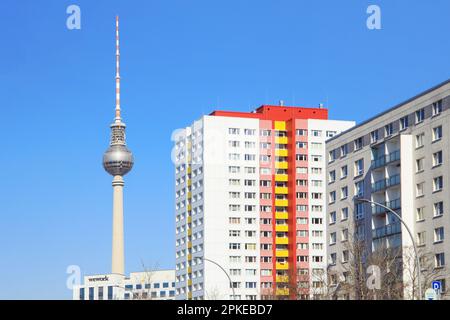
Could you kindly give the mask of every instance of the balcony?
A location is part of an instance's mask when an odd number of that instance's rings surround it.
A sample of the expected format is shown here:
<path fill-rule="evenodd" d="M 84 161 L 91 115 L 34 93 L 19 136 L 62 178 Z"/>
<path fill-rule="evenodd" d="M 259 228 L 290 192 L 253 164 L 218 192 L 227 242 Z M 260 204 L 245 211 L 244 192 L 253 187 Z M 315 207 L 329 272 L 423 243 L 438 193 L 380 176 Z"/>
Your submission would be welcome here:
<path fill-rule="evenodd" d="M 278 207 L 287 207 L 288 205 L 288 200 L 286 199 L 275 199 L 275 206 Z"/>
<path fill-rule="evenodd" d="M 192 268 L 190 267 L 187 268 L 187 273 L 190 274 L 192 273 Z"/>
<path fill-rule="evenodd" d="M 287 157 L 288 155 L 288 149 L 275 149 L 275 156 L 283 157 Z"/>
<path fill-rule="evenodd" d="M 275 242 L 277 244 L 282 244 L 286 245 L 290 242 L 289 241 L 288 237 L 276 237 Z"/>
<path fill-rule="evenodd" d="M 275 168 L 278 169 L 287 169 L 288 167 L 288 162 L 284 161 L 280 161 L 282 162 L 275 162 Z"/>
<path fill-rule="evenodd" d="M 187 234 L 188 236 L 192 236 L 192 229 L 188 229 Z"/>
<path fill-rule="evenodd" d="M 288 188 L 286 187 L 275 187 L 275 194 L 288 194 Z"/>
<path fill-rule="evenodd" d="M 392 186 L 399 185 L 400 183 L 400 175 L 398 174 L 388 178 L 376 181 L 375 183 L 372 183 L 372 192 L 377 192 Z"/>
<path fill-rule="evenodd" d="M 397 150 L 387 155 L 384 155 L 372 161 L 371 165 L 373 170 L 387 165 L 397 161 L 400 160 L 400 150 Z"/>
<path fill-rule="evenodd" d="M 188 242 L 187 247 L 189 249 L 193 248 L 192 247 L 192 242 Z"/>
<path fill-rule="evenodd" d="M 397 199 L 383 203 L 382 204 L 387 207 L 393 210 L 397 210 L 401 208 L 401 199 L 399 198 Z M 374 205 L 372 208 L 372 214 L 382 214 L 388 212 L 386 209 L 377 205 Z"/>
<path fill-rule="evenodd" d="M 286 131 L 286 122 L 284 121 L 275 121 L 274 124 L 274 129 L 278 131 Z"/>
<path fill-rule="evenodd" d="M 277 288 L 276 291 L 276 295 L 283 296 L 288 296 L 289 294 L 289 289 L 287 288 Z"/>
<path fill-rule="evenodd" d="M 289 227 L 288 226 L 287 224 L 279 224 L 275 226 L 276 233 L 277 232 L 288 232 Z"/>
<path fill-rule="evenodd" d="M 284 283 L 289 282 L 289 277 L 284 275 L 277 275 L 276 278 L 276 282 L 279 283 Z"/>
<path fill-rule="evenodd" d="M 278 136 L 280 137 L 275 137 L 275 143 L 278 144 L 287 144 L 288 142 L 288 138 L 285 136 Z"/>
<path fill-rule="evenodd" d="M 187 257 L 188 260 L 192 260 L 192 254 L 188 254 Z"/>
<path fill-rule="evenodd" d="M 395 223 L 383 226 L 372 230 L 372 236 L 374 239 L 377 238 L 387 237 L 392 235 L 401 233 L 401 226 L 400 222 L 396 223 Z"/>
<path fill-rule="evenodd" d="M 192 281 L 190 278 L 187 282 L 188 287 L 189 286 L 192 286 Z"/>
<path fill-rule="evenodd" d="M 275 181 L 280 182 L 287 182 L 288 180 L 288 175 L 286 174 L 276 174 L 275 177 Z"/>
<path fill-rule="evenodd" d="M 288 250 L 276 250 L 276 257 L 288 257 L 289 255 L 289 254 Z"/>
<path fill-rule="evenodd" d="M 276 219 L 288 219 L 288 212 L 275 212 L 275 215 Z"/>
<path fill-rule="evenodd" d="M 277 262 L 276 265 L 276 269 L 279 270 L 288 270 L 289 268 L 289 264 L 286 262 L 280 262 L 282 263 Z"/>

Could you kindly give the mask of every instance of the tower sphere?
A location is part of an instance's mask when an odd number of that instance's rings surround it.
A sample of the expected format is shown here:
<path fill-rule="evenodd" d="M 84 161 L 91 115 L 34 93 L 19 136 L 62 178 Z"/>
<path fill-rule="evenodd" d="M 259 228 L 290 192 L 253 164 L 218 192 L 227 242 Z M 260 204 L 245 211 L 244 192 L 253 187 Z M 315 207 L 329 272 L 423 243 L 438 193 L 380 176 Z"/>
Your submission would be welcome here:
<path fill-rule="evenodd" d="M 104 154 L 103 159 L 103 166 L 106 171 L 113 176 L 117 176 L 118 175 L 123 176 L 127 174 L 132 168 L 134 163 L 134 159 L 132 154 L 125 145 L 111 145 Z"/>

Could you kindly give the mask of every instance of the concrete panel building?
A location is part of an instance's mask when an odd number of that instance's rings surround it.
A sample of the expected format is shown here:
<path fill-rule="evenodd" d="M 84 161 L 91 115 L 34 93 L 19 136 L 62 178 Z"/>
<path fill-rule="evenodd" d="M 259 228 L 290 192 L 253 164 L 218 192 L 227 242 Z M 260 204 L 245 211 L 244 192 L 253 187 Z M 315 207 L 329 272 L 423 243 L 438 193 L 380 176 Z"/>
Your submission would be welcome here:
<path fill-rule="evenodd" d="M 341 275 L 333 278 L 337 287 L 339 279 L 346 279 L 351 259 L 348 242 L 352 239 L 363 240 L 370 252 L 399 248 L 403 248 L 400 256 L 403 275 L 404 297 L 411 297 L 411 276 L 406 269 L 406 252 L 413 246 L 412 240 L 406 229 L 395 216 L 383 207 L 359 201 L 365 199 L 382 204 L 398 213 L 410 229 L 421 254 L 432 254 L 432 266 L 422 272 L 432 275 L 423 281 L 437 280 L 441 282 L 444 296 L 447 289 L 450 253 L 450 219 L 449 215 L 450 201 L 450 80 L 416 96 L 328 140 L 326 144 L 327 154 L 327 248 L 329 269 Z M 432 283 L 424 283 L 424 287 L 429 288 Z"/>
<path fill-rule="evenodd" d="M 173 159 L 175 166 L 176 266 L 176 299 L 237 299 L 288 298 L 309 297 L 312 286 L 318 286 L 310 275 L 314 270 L 323 270 L 326 260 L 324 239 L 325 201 L 325 141 L 330 137 L 353 126 L 355 122 L 328 120 L 328 111 L 322 108 L 303 108 L 265 105 L 250 113 L 240 112 L 216 111 L 195 121 L 192 125 L 175 133 Z"/>

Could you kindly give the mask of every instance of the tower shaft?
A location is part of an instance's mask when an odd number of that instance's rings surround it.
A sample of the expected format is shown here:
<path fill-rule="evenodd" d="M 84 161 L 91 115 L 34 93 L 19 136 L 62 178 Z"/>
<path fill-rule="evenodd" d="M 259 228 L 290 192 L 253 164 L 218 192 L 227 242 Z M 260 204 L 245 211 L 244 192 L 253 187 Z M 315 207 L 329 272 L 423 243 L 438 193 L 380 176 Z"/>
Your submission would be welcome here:
<path fill-rule="evenodd" d="M 123 193 L 124 181 L 122 176 L 116 175 L 118 176 L 114 176 L 112 185 L 113 187 L 113 226 L 112 249 L 112 274 L 125 274 L 124 251 L 124 243 L 123 210 Z"/>

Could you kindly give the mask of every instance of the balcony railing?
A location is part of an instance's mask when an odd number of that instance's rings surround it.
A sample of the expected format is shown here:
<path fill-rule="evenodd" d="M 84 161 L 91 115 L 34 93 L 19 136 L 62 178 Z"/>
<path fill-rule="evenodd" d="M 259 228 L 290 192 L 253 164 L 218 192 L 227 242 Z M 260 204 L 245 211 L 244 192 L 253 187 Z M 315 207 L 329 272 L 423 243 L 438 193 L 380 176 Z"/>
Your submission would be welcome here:
<path fill-rule="evenodd" d="M 400 175 L 398 174 L 391 177 L 377 181 L 372 184 L 372 192 L 376 192 L 384 189 L 390 187 L 401 184 L 400 183 Z"/>
<path fill-rule="evenodd" d="M 397 199 L 383 203 L 382 204 L 387 207 L 393 210 L 397 210 L 401 208 L 401 199 L 399 198 Z M 380 206 L 376 205 L 375 204 L 372 208 L 372 214 L 379 214 L 387 212 L 388 210 Z"/>
<path fill-rule="evenodd" d="M 392 235 L 401 233 L 401 223 L 399 222 L 397 223 L 389 224 L 372 230 L 372 237 L 375 238 L 380 238 L 390 236 Z"/>
<path fill-rule="evenodd" d="M 388 154 L 389 155 L 384 155 L 372 161 L 372 169 L 374 169 L 382 167 L 389 164 L 390 163 L 400 160 L 400 150 L 397 150 L 393 152 Z"/>

